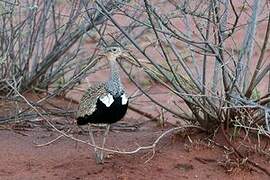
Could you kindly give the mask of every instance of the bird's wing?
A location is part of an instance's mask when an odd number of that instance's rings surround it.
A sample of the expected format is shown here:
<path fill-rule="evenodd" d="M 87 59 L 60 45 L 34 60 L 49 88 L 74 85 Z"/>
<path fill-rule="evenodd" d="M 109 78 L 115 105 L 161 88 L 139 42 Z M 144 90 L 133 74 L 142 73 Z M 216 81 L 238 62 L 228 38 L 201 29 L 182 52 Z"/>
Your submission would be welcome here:
<path fill-rule="evenodd" d="M 105 88 L 105 83 L 100 83 L 90 87 L 82 97 L 79 105 L 79 109 L 77 113 L 77 117 L 82 117 L 86 115 L 91 115 L 96 109 L 96 105 L 98 98 L 101 98 L 107 95 L 108 93 Z"/>

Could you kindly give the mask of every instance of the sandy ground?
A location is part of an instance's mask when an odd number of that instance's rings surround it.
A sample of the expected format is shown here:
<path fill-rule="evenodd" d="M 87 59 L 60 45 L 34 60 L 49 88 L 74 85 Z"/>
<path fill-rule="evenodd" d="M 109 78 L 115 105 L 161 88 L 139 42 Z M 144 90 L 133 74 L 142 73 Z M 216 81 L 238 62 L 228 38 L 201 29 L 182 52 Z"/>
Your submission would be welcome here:
<path fill-rule="evenodd" d="M 72 140 L 68 138 L 62 138 L 47 146 L 41 147 L 36 147 L 35 144 L 41 144 L 49 142 L 60 135 L 53 131 L 44 121 L 40 121 L 40 118 L 29 118 L 25 120 L 39 120 L 35 122 L 18 123 L 17 125 L 0 125 L 0 180 L 37 180 L 41 179 L 50 180 L 82 180 L 91 179 L 95 180 L 110 179 L 130 180 L 151 179 L 164 179 L 168 180 L 191 179 L 233 179 L 246 180 L 261 179 L 259 180 L 270 179 L 261 170 L 251 167 L 222 148 L 224 145 L 228 146 L 220 134 L 211 139 L 216 143 L 209 143 L 208 135 L 204 133 L 200 133 L 195 136 L 190 132 L 181 132 L 170 134 L 162 139 L 157 146 L 155 155 L 152 158 L 152 150 L 141 151 L 132 155 L 113 154 L 109 154 L 103 165 L 97 165 L 94 158 L 93 149 L 86 145 Z M 106 147 L 114 149 L 125 150 L 133 150 L 139 146 L 144 146 L 151 145 L 160 134 L 173 127 L 171 123 L 175 122 L 175 118 L 166 113 L 166 119 L 170 123 L 165 123 L 165 127 L 160 127 L 157 122 L 150 121 L 144 117 L 135 113 L 129 112 L 122 122 L 117 123 L 110 133 L 107 142 Z M 87 133 L 82 133 L 76 126 L 73 118 L 64 118 L 54 117 L 50 120 L 56 125 L 64 130 L 72 129 L 69 133 L 80 139 L 88 141 L 89 138 Z M 243 142 L 239 141 L 236 145 L 243 154 L 269 171 L 269 156 L 262 155 L 262 153 L 240 146 Z M 140 97 L 133 101 L 133 105 L 139 107 L 145 111 L 156 115 L 159 111 L 153 104 L 149 105 L 149 100 L 144 97 Z M 6 102 L 0 100 L 0 118 L 14 115 L 17 105 Z M 172 95 L 164 93 L 164 89 L 161 88 L 152 90 L 152 96 L 160 102 L 170 106 L 168 98 Z M 61 106 L 65 110 L 76 110 L 77 106 L 69 102 L 59 98 L 49 100 L 54 104 Z M 97 80 L 105 79 L 104 71 L 100 72 L 103 76 L 91 74 L 91 76 L 81 88 L 85 89 L 88 85 Z M 264 38 L 266 23 L 262 21 L 256 35 L 256 40 L 261 42 Z M 128 80 L 124 78 L 124 83 L 130 96 L 135 92 L 134 88 Z M 242 40 L 237 40 L 243 36 L 244 31 L 238 31 L 235 35 L 234 40 L 241 44 Z M 67 96 L 70 98 L 79 99 L 81 95 L 76 92 L 72 92 Z M 251 138 L 252 140 L 247 139 L 249 147 L 256 148 L 256 141 Z M 266 88 L 267 82 L 264 80 L 258 88 L 263 92 Z M 262 140 L 261 147 L 265 147 L 269 153 L 268 140 Z M 259 55 L 258 47 L 255 46 L 254 60 L 258 59 Z M 213 64 L 211 60 L 209 63 L 209 78 L 213 69 Z M 101 132 L 98 128 L 95 134 L 100 139 Z M 232 41 L 226 44 L 233 50 Z M 243 16 L 241 21 L 245 22 L 247 16 Z M 268 48 L 266 55 L 267 58 L 270 52 Z M 242 141 L 242 136 L 238 138 Z"/>
<path fill-rule="evenodd" d="M 193 130 L 174 132 L 162 138 L 157 147 L 153 158 L 151 150 L 141 151 L 137 153 L 130 155 L 107 153 L 105 163 L 98 166 L 95 162 L 93 149 L 89 146 L 75 141 L 65 137 L 61 138 L 47 146 L 37 147 L 36 144 L 43 144 L 49 142 L 60 135 L 48 128 L 45 122 L 41 121 L 35 123 L 31 122 L 19 123 L 16 125 L 2 125 L 0 131 L 0 145 L 1 149 L 0 158 L 0 180 L 32 180 L 40 179 L 57 180 L 61 179 L 65 180 L 104 179 L 121 179 L 125 180 L 140 179 L 246 179 L 269 179 L 269 177 L 259 170 L 246 164 L 236 163 L 237 159 L 232 156 L 225 157 L 228 152 L 213 143 L 209 143 L 208 139 L 208 135 L 197 130 Z M 158 126 L 157 122 L 151 121 L 144 118 L 131 118 L 132 113 L 130 111 L 129 115 L 119 122 L 114 125 L 109 135 L 106 147 L 117 150 L 128 151 L 136 149 L 139 146 L 144 146 L 151 145 L 160 135 L 174 126 L 167 123 L 162 127 Z M 75 124 L 73 118 L 65 118 L 55 117 L 50 120 L 60 129 L 66 131 L 72 129 L 67 133 L 82 140 L 88 141 L 89 137 L 87 132 L 82 132 Z M 269 159 L 259 153 L 254 153 L 244 150 L 243 153 L 249 155 L 250 158 L 269 170 Z M 56 98 L 54 101 L 56 105 L 62 104 L 64 106 L 76 107 L 76 105 L 70 106 L 70 102 Z M 227 145 L 218 133 L 212 140 L 221 145 Z M 99 142 L 101 139 L 102 128 L 95 128 L 95 136 Z M 262 145 L 268 146 L 263 140 Z M 5 105 L 10 107 L 10 102 Z M 1 107 L 4 107 L 4 103 L 1 103 Z"/>

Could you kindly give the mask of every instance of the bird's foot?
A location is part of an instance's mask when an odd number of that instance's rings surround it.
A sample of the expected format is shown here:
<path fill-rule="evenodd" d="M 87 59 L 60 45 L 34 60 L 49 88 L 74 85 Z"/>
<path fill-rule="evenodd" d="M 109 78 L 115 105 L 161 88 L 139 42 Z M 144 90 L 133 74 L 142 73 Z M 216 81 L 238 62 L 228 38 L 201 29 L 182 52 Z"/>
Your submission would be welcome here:
<path fill-rule="evenodd" d="M 102 158 L 98 152 L 95 154 L 95 159 L 97 164 L 103 164 L 104 163 L 103 159 L 104 161 L 103 156 Z"/>

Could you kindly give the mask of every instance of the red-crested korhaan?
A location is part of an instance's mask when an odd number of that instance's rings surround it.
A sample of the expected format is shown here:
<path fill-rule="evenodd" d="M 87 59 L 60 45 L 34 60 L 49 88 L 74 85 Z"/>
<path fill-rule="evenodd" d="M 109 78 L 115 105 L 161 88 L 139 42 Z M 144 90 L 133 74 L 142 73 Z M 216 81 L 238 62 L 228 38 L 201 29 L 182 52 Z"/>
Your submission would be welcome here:
<path fill-rule="evenodd" d="M 92 124 L 106 124 L 106 128 L 105 132 L 103 136 L 102 148 L 100 151 L 96 148 L 94 149 L 97 163 L 102 163 L 103 161 L 104 152 L 103 150 L 105 143 L 111 124 L 116 122 L 122 119 L 126 113 L 128 105 L 128 99 L 121 81 L 119 74 L 119 66 L 116 59 L 123 55 L 123 48 L 115 46 L 111 46 L 106 48 L 103 54 L 108 61 L 109 61 L 111 73 L 107 81 L 98 83 L 90 87 L 82 97 L 80 101 L 79 108 L 77 114 L 77 123 L 79 126 L 84 125 L 88 125 L 89 132 L 93 146 L 97 146 L 96 145 L 91 127 Z"/>

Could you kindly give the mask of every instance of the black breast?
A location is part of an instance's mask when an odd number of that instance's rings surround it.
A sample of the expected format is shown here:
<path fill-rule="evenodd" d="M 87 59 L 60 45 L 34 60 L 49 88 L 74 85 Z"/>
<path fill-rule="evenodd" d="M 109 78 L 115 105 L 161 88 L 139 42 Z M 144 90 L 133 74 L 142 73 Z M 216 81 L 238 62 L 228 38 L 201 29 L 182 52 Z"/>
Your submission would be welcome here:
<path fill-rule="evenodd" d="M 96 109 L 91 115 L 86 115 L 82 117 L 78 117 L 77 120 L 77 124 L 80 125 L 84 125 L 88 123 L 99 124 L 97 123 L 102 123 L 111 124 L 116 122 L 123 118 L 123 117 L 126 113 L 128 105 L 128 103 L 127 103 L 124 105 L 122 105 L 122 97 L 120 96 L 118 97 L 114 97 L 114 100 L 112 104 L 108 107 L 99 99 L 97 100 Z"/>

